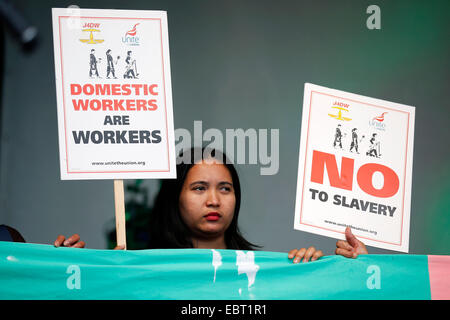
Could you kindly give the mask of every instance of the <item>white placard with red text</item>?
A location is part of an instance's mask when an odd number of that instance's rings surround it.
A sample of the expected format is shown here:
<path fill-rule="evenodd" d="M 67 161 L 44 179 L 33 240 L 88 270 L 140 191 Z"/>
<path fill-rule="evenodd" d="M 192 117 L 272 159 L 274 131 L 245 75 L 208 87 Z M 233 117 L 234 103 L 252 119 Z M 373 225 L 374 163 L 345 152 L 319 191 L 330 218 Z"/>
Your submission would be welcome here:
<path fill-rule="evenodd" d="M 65 9 L 52 8 L 57 101 L 61 179 L 125 179 L 148 178 L 176 178 L 170 63 L 167 18 L 166 11 L 107 10 L 70 8 Z"/>
<path fill-rule="evenodd" d="M 409 248 L 409 232 L 415 108 L 409 106 L 327 88 L 305 83 L 302 119 L 294 228 L 300 230 L 344 240 L 344 231 L 347 226 L 351 226 L 353 234 L 367 245 L 408 253 Z"/>

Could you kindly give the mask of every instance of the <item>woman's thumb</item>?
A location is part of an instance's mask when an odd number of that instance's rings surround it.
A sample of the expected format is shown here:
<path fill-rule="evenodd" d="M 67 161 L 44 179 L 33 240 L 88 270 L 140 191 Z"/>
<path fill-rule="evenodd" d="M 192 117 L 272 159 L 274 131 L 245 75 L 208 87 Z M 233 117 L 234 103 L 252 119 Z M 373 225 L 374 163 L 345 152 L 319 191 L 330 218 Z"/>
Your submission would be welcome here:
<path fill-rule="evenodd" d="M 352 234 L 351 229 L 350 227 L 347 227 L 345 231 L 345 234 L 347 242 L 353 247 L 355 248 L 358 244 L 358 241 L 356 237 Z"/>

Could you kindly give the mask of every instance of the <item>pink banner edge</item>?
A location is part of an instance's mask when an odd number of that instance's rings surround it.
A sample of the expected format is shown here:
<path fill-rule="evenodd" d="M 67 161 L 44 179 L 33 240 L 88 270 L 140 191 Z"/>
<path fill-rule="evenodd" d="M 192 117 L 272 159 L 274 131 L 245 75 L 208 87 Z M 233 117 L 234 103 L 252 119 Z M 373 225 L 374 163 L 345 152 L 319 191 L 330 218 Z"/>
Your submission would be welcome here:
<path fill-rule="evenodd" d="M 431 300 L 450 300 L 450 256 L 442 255 L 428 255 L 428 264 L 431 296 Z"/>

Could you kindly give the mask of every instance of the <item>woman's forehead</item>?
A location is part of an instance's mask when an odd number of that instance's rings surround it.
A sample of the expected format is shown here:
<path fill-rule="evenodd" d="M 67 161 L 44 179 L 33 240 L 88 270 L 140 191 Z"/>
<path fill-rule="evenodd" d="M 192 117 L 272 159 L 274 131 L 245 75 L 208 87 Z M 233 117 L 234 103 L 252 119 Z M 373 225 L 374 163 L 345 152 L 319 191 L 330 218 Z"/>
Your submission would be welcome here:
<path fill-rule="evenodd" d="M 214 182 L 215 181 L 225 181 L 232 182 L 232 178 L 230 173 L 227 167 L 223 163 L 207 159 L 194 165 L 189 171 L 186 180 L 193 181 L 197 180 Z"/>

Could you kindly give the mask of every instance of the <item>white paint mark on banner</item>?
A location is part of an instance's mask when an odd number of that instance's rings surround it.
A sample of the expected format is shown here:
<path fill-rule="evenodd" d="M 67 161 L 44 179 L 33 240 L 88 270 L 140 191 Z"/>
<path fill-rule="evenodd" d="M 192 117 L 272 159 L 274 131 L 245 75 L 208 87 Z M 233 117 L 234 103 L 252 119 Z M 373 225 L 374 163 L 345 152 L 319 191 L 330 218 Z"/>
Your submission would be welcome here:
<path fill-rule="evenodd" d="M 212 264 L 214 267 L 214 284 L 216 279 L 216 274 L 217 270 L 222 264 L 222 258 L 219 252 L 213 249 L 212 248 L 213 255 L 213 259 Z"/>
<path fill-rule="evenodd" d="M 254 257 L 254 252 L 250 251 L 246 253 L 242 251 L 236 251 L 237 258 L 236 260 L 236 264 L 238 268 L 238 275 L 244 273 L 247 275 L 248 281 L 248 288 L 250 288 L 254 283 L 256 278 L 256 274 L 260 267 L 259 266 L 255 264 Z"/>

